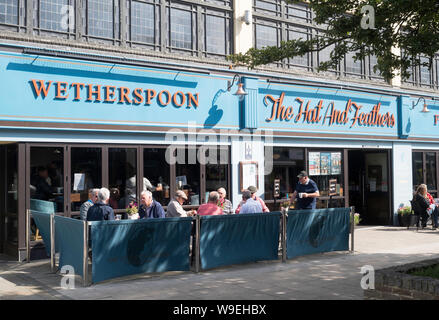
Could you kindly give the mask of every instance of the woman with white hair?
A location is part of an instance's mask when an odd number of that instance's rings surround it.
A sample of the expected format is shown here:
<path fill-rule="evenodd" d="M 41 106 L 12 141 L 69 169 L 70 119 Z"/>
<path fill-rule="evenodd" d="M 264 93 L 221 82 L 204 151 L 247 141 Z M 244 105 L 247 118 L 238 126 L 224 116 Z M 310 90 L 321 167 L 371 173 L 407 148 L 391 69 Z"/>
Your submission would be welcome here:
<path fill-rule="evenodd" d="M 219 197 L 218 206 L 223 210 L 223 214 L 233 214 L 233 206 L 230 200 L 226 199 L 226 192 L 225 188 L 222 187 L 217 190 Z"/>

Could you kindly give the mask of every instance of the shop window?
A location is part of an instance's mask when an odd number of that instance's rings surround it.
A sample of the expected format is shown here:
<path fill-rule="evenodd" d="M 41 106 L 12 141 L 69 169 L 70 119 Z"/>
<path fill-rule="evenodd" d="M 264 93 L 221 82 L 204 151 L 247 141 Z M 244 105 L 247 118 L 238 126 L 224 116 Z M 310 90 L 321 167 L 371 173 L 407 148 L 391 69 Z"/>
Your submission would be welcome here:
<path fill-rule="evenodd" d="M 185 156 L 177 160 L 176 169 L 176 188 L 185 192 L 188 198 L 188 200 L 183 204 L 188 205 L 197 206 L 201 204 L 200 200 L 201 192 L 200 164 L 197 160 L 197 148 L 193 147 L 189 147 L 188 149 L 183 149 L 181 148 L 176 150 L 177 153 L 180 152 Z"/>
<path fill-rule="evenodd" d="M 124 209 L 132 202 L 138 202 L 139 196 L 137 193 L 137 149 L 131 148 L 109 148 L 109 186 L 111 197 L 109 203 L 113 209 Z M 144 180 L 144 185 L 147 186 L 146 179 Z"/>
<path fill-rule="evenodd" d="M 154 200 L 158 201 L 163 206 L 167 206 L 172 196 L 170 188 L 170 167 L 169 163 L 166 159 L 166 148 L 145 148 L 143 152 L 143 171 L 144 179 L 147 179 L 146 184 L 147 184 L 146 189 L 152 192 Z"/>
<path fill-rule="evenodd" d="M 62 147 L 30 147 L 30 198 L 33 199 L 48 201 L 55 203 L 56 212 L 64 212 L 64 153 Z"/>
<path fill-rule="evenodd" d="M 95 188 L 102 188 L 102 169 L 101 165 L 102 161 L 102 153 L 100 148 L 81 148 L 73 147 L 71 150 L 71 179 L 70 177 L 71 185 L 71 211 L 79 211 L 82 203 L 88 200 L 89 190 Z"/>
<path fill-rule="evenodd" d="M 343 163 L 343 155 L 342 151 L 337 151 L 331 150 L 329 151 L 317 150 L 308 152 L 308 162 L 307 166 L 308 170 L 308 174 L 311 179 L 316 182 L 320 193 L 320 197 L 327 197 L 332 196 L 343 197 L 344 193 L 343 186 L 344 186 Z"/>
<path fill-rule="evenodd" d="M 290 198 L 295 189 L 296 184 L 298 180 L 297 177 L 300 171 L 305 170 L 305 153 L 304 149 L 300 148 L 274 147 L 273 150 L 273 169 L 271 173 L 265 176 L 265 198 L 270 204 L 270 200 L 274 200 L 273 196 L 274 190 L 274 179 L 280 179 L 280 199 Z"/>
<path fill-rule="evenodd" d="M 437 160 L 438 152 L 430 151 L 423 152 L 421 151 L 416 151 L 412 153 L 413 187 L 414 192 L 420 184 L 426 184 L 429 193 L 430 193 L 435 197 L 437 197 L 437 175 L 438 171 L 437 166 L 438 165 Z"/>

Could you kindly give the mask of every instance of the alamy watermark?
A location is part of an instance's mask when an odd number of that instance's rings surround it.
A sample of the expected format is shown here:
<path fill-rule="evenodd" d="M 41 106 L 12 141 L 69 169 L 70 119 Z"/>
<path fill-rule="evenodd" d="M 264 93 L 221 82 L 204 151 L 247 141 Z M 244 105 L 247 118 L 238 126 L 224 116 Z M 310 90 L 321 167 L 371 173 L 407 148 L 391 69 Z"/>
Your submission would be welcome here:
<path fill-rule="evenodd" d="M 375 29 L 375 10 L 373 6 L 371 5 L 366 5 L 361 7 L 361 12 L 363 15 L 362 19 L 361 20 L 361 28 L 364 29 Z"/>
<path fill-rule="evenodd" d="M 60 273 L 60 274 L 64 275 L 62 277 L 60 285 L 62 289 L 70 290 L 68 289 L 75 289 L 75 274 L 74 267 L 70 265 L 65 265 L 61 268 Z"/>
<path fill-rule="evenodd" d="M 361 267 L 361 272 L 363 276 L 361 279 L 360 285 L 363 290 L 367 290 L 369 289 L 374 290 L 375 288 L 375 271 L 373 266 L 369 265 L 366 265 Z"/>

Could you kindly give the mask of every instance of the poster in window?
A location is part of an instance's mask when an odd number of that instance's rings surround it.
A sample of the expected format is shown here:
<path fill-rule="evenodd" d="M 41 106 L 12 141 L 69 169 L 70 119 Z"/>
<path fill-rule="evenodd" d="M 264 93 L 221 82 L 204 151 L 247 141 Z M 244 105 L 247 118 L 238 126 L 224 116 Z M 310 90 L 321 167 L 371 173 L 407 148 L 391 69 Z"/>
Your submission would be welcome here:
<path fill-rule="evenodd" d="M 320 175 L 320 152 L 309 152 L 308 157 L 308 163 L 309 173 L 307 173 L 311 176 Z"/>
<path fill-rule="evenodd" d="M 341 153 L 339 152 L 334 152 L 336 153 L 331 153 L 331 175 L 337 175 L 341 174 Z"/>
<path fill-rule="evenodd" d="M 320 175 L 329 175 L 331 171 L 331 153 L 322 153 L 324 152 L 320 153 Z"/>

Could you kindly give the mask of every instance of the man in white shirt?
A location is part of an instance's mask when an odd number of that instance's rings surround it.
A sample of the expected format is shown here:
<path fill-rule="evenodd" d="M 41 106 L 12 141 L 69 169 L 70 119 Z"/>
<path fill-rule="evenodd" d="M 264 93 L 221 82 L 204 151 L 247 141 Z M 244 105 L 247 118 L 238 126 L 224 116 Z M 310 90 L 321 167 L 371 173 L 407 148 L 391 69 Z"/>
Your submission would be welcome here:
<path fill-rule="evenodd" d="M 174 199 L 169 202 L 167 209 L 166 216 L 167 218 L 172 217 L 187 217 L 192 216 L 197 213 L 196 212 L 195 210 L 185 211 L 182 206 L 184 202 L 188 199 L 186 194 L 181 190 L 178 190 L 175 194 Z"/>

